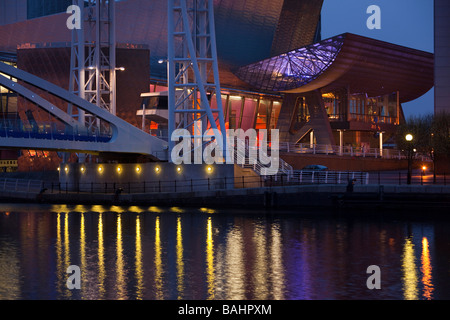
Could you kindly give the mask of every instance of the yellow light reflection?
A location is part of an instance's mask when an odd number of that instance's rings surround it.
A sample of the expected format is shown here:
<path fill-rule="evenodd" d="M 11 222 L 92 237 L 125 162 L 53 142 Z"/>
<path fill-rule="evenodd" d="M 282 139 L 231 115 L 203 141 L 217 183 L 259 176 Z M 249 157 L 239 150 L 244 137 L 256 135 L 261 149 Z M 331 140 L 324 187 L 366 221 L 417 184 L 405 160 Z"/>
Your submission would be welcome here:
<path fill-rule="evenodd" d="M 125 264 L 123 254 L 123 246 L 122 231 L 121 214 L 118 214 L 117 219 L 117 228 L 116 251 L 116 255 L 117 259 L 116 264 L 117 294 L 117 298 L 122 300 L 123 299 L 127 299 L 125 287 L 126 285 L 124 272 Z"/>
<path fill-rule="evenodd" d="M 403 279 L 402 277 L 403 283 L 404 298 L 407 300 L 418 300 L 418 287 L 417 289 L 418 281 L 418 277 L 416 269 L 414 248 L 414 244 L 412 242 L 411 238 L 407 238 L 404 246 L 402 259 Z"/>
<path fill-rule="evenodd" d="M 130 206 L 128 209 L 129 212 L 141 213 L 142 209 L 140 207 L 136 206 Z"/>
<path fill-rule="evenodd" d="M 81 214 L 80 231 L 80 259 L 81 263 L 80 267 L 81 271 L 81 281 L 83 281 L 83 279 L 86 279 L 86 269 L 85 267 L 87 266 L 86 259 L 86 243 L 85 222 L 85 218 L 84 213 Z M 83 291 L 84 287 L 82 284 L 81 288 Z"/>
<path fill-rule="evenodd" d="M 200 211 L 204 213 L 211 214 L 213 214 L 217 212 L 215 209 L 205 208 L 200 208 Z"/>
<path fill-rule="evenodd" d="M 58 286 L 59 292 L 62 292 L 61 287 L 62 289 L 62 284 L 64 283 L 63 278 L 64 272 L 63 268 L 62 253 L 62 247 L 61 226 L 61 213 L 57 212 L 57 221 L 56 242 L 56 258 L 57 262 L 56 262 L 58 273 L 57 271 L 58 284 L 61 286 Z"/>
<path fill-rule="evenodd" d="M 245 269 L 243 252 L 244 254 L 243 238 L 242 231 L 238 228 L 233 228 L 228 234 L 227 238 L 226 253 L 226 269 L 227 295 L 226 300 L 243 300 L 245 297 Z"/>
<path fill-rule="evenodd" d="M 422 254 L 421 258 L 422 266 L 421 270 L 423 275 L 422 279 L 423 287 L 424 285 L 423 292 L 423 297 L 428 300 L 432 299 L 434 288 L 432 281 L 432 268 L 430 255 L 429 248 L 428 239 L 425 237 L 423 237 L 422 242 Z"/>
<path fill-rule="evenodd" d="M 93 205 L 91 208 L 91 209 L 93 212 L 104 213 L 106 210 L 103 206 L 99 205 Z"/>
<path fill-rule="evenodd" d="M 163 286 L 162 275 L 162 252 L 160 234 L 160 220 L 159 216 L 156 217 L 155 228 L 155 256 L 154 260 L 155 266 L 155 289 L 156 299 L 161 300 L 163 299 L 163 295 L 162 290 Z"/>
<path fill-rule="evenodd" d="M 214 248 L 212 228 L 212 221 L 210 216 L 207 221 L 207 228 L 206 251 L 206 259 L 207 269 L 206 276 L 207 274 L 208 294 L 208 300 L 213 300 L 215 297 L 215 284 L 214 261 Z"/>
<path fill-rule="evenodd" d="M 175 213 L 184 213 L 184 210 L 182 208 L 176 207 L 171 207 L 170 210 Z"/>
<path fill-rule="evenodd" d="M 104 296 L 105 292 L 104 282 L 106 277 L 105 266 L 104 246 L 103 229 L 103 220 L 102 213 L 99 213 L 98 230 L 98 279 L 99 293 L 99 297 L 100 299 Z"/>
<path fill-rule="evenodd" d="M 155 206 L 152 206 L 148 208 L 148 212 L 149 211 L 153 213 L 161 213 L 164 211 L 160 208 Z"/>
<path fill-rule="evenodd" d="M 273 224 L 271 230 L 271 240 L 272 238 L 271 247 L 271 278 L 273 286 L 272 294 L 274 299 L 279 300 L 284 300 L 284 281 L 285 283 L 284 274 L 282 248 L 282 242 L 280 228 L 279 224 Z"/>
<path fill-rule="evenodd" d="M 65 213 L 64 226 L 64 264 L 62 272 L 66 274 L 66 270 L 70 265 L 70 250 L 69 229 L 69 213 Z M 72 291 L 70 290 L 65 290 L 64 292 L 66 297 L 70 297 L 72 295 Z"/>
<path fill-rule="evenodd" d="M 177 220 L 176 246 L 177 266 L 177 282 L 178 300 L 182 300 L 184 297 L 184 268 L 183 253 L 182 230 L 181 221 L 181 217 L 178 217 Z"/>
<path fill-rule="evenodd" d="M 136 220 L 136 250 L 135 254 L 136 266 L 135 275 L 137 283 L 136 288 L 137 288 L 136 297 L 139 301 L 143 299 L 144 286 L 143 275 L 144 275 L 142 258 L 142 247 L 141 232 L 140 217 L 141 216 L 137 215 Z"/>
<path fill-rule="evenodd" d="M 267 245 L 265 228 L 259 224 L 255 229 L 253 235 L 253 240 L 255 247 L 255 260 L 253 272 L 253 284 L 255 288 L 255 295 L 257 300 L 267 300 L 268 290 L 267 284 L 268 282 L 268 272 L 267 267 L 268 267 L 266 259 L 267 255 L 266 250 Z"/>

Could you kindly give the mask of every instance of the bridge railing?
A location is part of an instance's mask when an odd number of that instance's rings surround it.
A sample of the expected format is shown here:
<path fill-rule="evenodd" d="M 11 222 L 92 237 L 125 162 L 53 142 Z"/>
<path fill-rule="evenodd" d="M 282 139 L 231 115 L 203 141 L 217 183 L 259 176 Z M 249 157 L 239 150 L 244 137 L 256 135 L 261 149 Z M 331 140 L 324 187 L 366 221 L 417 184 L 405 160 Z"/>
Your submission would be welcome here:
<path fill-rule="evenodd" d="M 104 143 L 109 142 L 111 138 L 111 134 L 106 134 L 86 133 L 88 132 L 81 133 L 76 130 L 71 131 L 54 129 L 52 130 L 41 130 L 25 128 L 15 128 L 0 126 L 0 137 L 7 138 L 19 138 L 36 139 L 57 140 L 76 141 L 93 142 L 97 142 Z"/>
<path fill-rule="evenodd" d="M 40 193 L 44 188 L 44 182 L 39 180 L 28 180 L 22 179 L 4 178 L 0 178 L 0 191 L 17 192 Z"/>

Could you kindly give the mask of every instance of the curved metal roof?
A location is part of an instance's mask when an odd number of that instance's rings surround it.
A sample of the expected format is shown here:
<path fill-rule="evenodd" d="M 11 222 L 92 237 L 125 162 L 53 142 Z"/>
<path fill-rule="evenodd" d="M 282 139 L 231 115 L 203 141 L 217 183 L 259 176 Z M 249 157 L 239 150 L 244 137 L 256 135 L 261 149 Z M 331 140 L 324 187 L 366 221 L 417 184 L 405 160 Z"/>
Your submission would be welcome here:
<path fill-rule="evenodd" d="M 215 23 L 216 27 L 217 47 L 219 58 L 222 64 L 233 67 L 238 67 L 270 57 L 273 50 L 290 50 L 313 42 L 320 16 L 323 0 L 214 0 Z M 145 44 L 151 51 L 151 67 L 152 77 L 165 79 L 167 74 L 166 67 L 162 64 L 158 64 L 158 60 L 167 58 L 167 1 L 157 0 L 129 0 L 116 3 L 116 39 L 118 43 Z M 66 27 L 67 13 L 61 13 L 6 25 L 0 26 L 0 50 L 9 51 L 15 51 L 17 47 L 26 44 L 65 42 L 70 43 L 71 39 L 71 32 Z"/>
<path fill-rule="evenodd" d="M 348 88 L 353 93 L 365 93 L 371 96 L 377 96 L 393 92 L 400 91 L 400 102 L 406 102 L 416 99 L 431 89 L 434 84 L 434 54 L 348 33 L 346 33 L 287 53 L 240 68 L 235 73 L 240 79 L 250 84 L 257 89 L 275 92 L 291 92 L 298 93 L 307 92 L 318 89 L 329 90 L 340 88 Z"/>
<path fill-rule="evenodd" d="M 241 68 L 235 74 L 244 81 L 256 87 L 261 90 L 272 91 L 283 91 L 294 90 L 308 84 L 316 79 L 327 69 L 332 65 L 341 49 L 344 41 L 344 36 L 339 36 L 329 39 L 288 52 Z"/>

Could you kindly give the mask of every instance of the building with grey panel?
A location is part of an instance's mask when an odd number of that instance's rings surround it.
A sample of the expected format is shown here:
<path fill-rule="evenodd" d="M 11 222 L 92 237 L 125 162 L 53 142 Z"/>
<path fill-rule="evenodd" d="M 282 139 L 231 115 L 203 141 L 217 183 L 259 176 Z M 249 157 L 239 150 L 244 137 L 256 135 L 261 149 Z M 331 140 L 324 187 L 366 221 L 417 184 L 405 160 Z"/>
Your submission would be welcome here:
<path fill-rule="evenodd" d="M 435 113 L 445 112 L 450 113 L 450 2 L 447 0 L 435 0 L 435 78 Z"/>

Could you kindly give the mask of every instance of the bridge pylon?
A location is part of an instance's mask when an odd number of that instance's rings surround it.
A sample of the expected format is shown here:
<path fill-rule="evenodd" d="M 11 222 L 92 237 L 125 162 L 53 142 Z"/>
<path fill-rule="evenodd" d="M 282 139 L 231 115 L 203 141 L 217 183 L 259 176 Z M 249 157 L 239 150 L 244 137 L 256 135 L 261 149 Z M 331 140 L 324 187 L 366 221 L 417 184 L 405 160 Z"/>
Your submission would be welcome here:
<path fill-rule="evenodd" d="M 172 135 L 177 129 L 185 129 L 190 133 L 192 150 L 196 147 L 203 148 L 216 138 L 211 130 L 217 130 L 223 135 L 216 141 L 223 149 L 223 155 L 226 156 L 226 132 L 219 77 L 213 5 L 213 0 L 168 0 L 168 74 L 169 96 L 169 116 L 168 120 L 169 130 L 169 159 L 175 144 Z M 196 144 L 195 140 L 202 141 L 201 145 Z"/>

